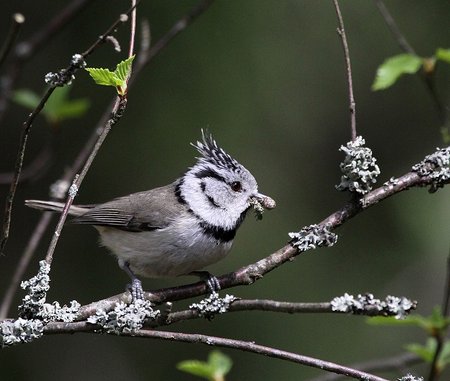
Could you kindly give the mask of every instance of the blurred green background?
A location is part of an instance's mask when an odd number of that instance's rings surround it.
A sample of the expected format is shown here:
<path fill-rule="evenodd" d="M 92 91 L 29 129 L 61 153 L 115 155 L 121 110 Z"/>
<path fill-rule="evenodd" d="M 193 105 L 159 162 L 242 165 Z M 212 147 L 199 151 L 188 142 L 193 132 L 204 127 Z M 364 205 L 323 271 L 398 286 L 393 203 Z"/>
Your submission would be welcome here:
<path fill-rule="evenodd" d="M 224 148 L 252 171 L 259 183 L 260 191 L 273 197 L 279 205 L 259 222 L 250 217 L 239 231 L 231 256 L 208 270 L 219 275 L 256 261 L 286 244 L 288 232 L 319 221 L 343 205 L 349 196 L 333 189 L 340 179 L 339 163 L 343 156 L 337 149 L 350 139 L 347 88 L 342 48 L 336 32 L 337 22 L 332 1 L 308 0 L 259 0 L 233 1 L 217 0 L 204 15 L 171 43 L 142 73 L 130 92 L 127 113 L 106 140 L 75 201 L 88 204 L 170 183 L 194 162 L 195 150 L 188 144 L 200 138 L 200 128 L 208 128 Z M 424 189 L 414 189 L 398 195 L 364 212 L 338 230 L 339 242 L 332 248 L 308 252 L 264 277 L 254 285 L 224 291 L 244 298 L 270 298 L 289 301 L 327 301 L 337 295 L 370 292 L 383 299 L 387 294 L 403 295 L 419 301 L 419 313 L 429 314 L 433 306 L 441 302 L 444 289 L 445 265 L 449 252 L 450 192 L 448 188 L 431 195 Z M 350 46 L 357 111 L 357 128 L 374 152 L 382 171 L 380 183 L 409 171 L 411 166 L 442 144 L 435 108 L 420 78 L 413 76 L 402 78 L 391 90 L 373 93 L 370 88 L 377 67 L 385 58 L 401 52 L 372 1 L 340 1 Z M 211 347 L 87 334 L 49 336 L 30 344 L 2 350 L 0 360 L 3 380 L 195 380 L 175 369 L 176 362 L 191 358 L 205 359 Z M 327 315 L 287 315 L 258 312 L 240 312 L 218 317 L 211 321 L 190 321 L 167 329 L 242 339 L 344 364 L 398 354 L 405 343 L 424 340 L 424 335 L 414 329 L 368 326 L 362 317 Z M 83 119 L 67 121 L 54 130 L 39 116 L 34 123 L 25 162 L 29 165 L 50 139 L 54 143 L 51 166 L 34 179 L 19 185 L 13 217 L 12 234 L 1 262 L 0 290 L 3 295 L 40 212 L 24 208 L 25 198 L 48 198 L 48 188 L 72 162 L 112 98 L 114 89 L 95 86 L 86 72 L 79 72 L 72 86 L 71 97 L 91 99 L 91 107 Z M 105 249 L 97 247 L 97 235 L 93 228 L 67 225 L 59 242 L 52 268 L 52 286 L 48 298 L 66 303 L 74 298 L 83 304 L 121 292 L 128 279 Z M 84 51 L 130 4 L 126 1 L 96 0 L 51 40 L 25 65 L 17 87 L 44 93 L 44 74 L 66 66 L 72 54 Z M 432 55 L 437 47 L 449 47 L 448 25 L 450 6 L 447 0 L 415 1 L 385 1 L 406 37 L 421 56 Z M 228 380 L 304 380 L 322 374 L 318 370 L 241 352 L 224 350 L 235 362 Z M 0 28 L 2 40 L 7 33 L 10 14 L 19 11 L 27 17 L 18 40 L 29 39 L 69 2 L 23 0 L 2 3 Z M 154 0 L 140 3 L 137 19 L 150 21 L 153 43 L 198 1 Z M 13 168 L 21 127 L 29 111 L 12 103 L 0 128 L 0 172 L 9 172 Z M 113 68 L 126 55 L 115 53 L 110 45 L 105 45 L 88 58 L 88 66 Z M 441 64 L 436 77 L 438 92 L 449 103 L 449 68 Z M 149 289 L 191 282 L 192 277 L 172 280 L 144 280 L 144 288 Z M 50 240 L 50 231 L 45 237 L 26 275 L 33 276 Z M 127 51 L 128 29 L 125 25 L 116 36 Z M 9 185 L 1 184 L 0 188 L 2 205 Z M 425 366 L 416 370 L 426 376 Z M 20 292 L 13 305 L 23 296 Z"/>

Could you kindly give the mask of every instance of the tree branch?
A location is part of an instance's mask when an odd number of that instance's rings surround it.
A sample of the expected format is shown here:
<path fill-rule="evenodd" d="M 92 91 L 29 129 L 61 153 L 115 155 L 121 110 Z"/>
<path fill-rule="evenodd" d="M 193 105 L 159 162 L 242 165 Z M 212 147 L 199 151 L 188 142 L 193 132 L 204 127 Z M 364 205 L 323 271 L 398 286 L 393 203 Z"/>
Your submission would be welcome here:
<path fill-rule="evenodd" d="M 191 334 L 175 332 L 148 330 L 140 330 L 130 333 L 121 333 L 122 336 L 138 337 L 152 339 L 199 344 L 236 349 L 280 359 L 336 373 L 342 374 L 348 377 L 370 381 L 387 381 L 386 379 L 327 361 L 322 360 L 257 344 L 251 342 L 225 338 L 200 334 Z M 86 332 L 90 332 L 99 328 L 95 325 L 83 322 L 76 323 L 50 323 L 44 328 L 44 332 L 49 334 Z"/>
<path fill-rule="evenodd" d="M 347 39 L 344 27 L 344 23 L 338 2 L 338 0 L 333 0 L 335 8 L 339 23 L 339 27 L 337 31 L 341 39 L 344 52 L 345 61 L 348 86 L 349 98 L 349 105 L 351 124 L 351 131 L 352 141 L 356 141 L 355 140 L 357 136 L 356 127 L 356 107 L 353 90 L 353 83 L 351 67 L 351 63 L 348 45 Z"/>

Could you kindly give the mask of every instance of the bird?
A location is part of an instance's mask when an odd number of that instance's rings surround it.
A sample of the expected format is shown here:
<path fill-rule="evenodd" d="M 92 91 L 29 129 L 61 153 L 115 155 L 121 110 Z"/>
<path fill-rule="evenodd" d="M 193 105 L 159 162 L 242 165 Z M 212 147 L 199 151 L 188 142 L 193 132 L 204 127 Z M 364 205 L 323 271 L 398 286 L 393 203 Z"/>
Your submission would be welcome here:
<path fill-rule="evenodd" d="M 133 300 L 145 298 L 139 276 L 150 278 L 173 277 L 184 275 L 196 275 L 205 280 L 212 291 L 220 289 L 220 285 L 215 277 L 203 269 L 207 266 L 217 262 L 225 257 L 230 251 L 237 231 L 245 218 L 248 211 L 253 207 L 257 216 L 261 217 L 264 209 L 273 209 L 277 205 L 273 199 L 259 192 L 256 179 L 246 168 L 219 146 L 210 132 L 201 130 L 202 140 L 191 144 L 200 154 L 193 166 L 189 167 L 181 176 L 168 185 L 123 196 L 104 203 L 88 205 L 72 205 L 68 213 L 73 217 L 72 224 L 91 225 L 99 232 L 101 245 L 105 246 L 117 258 L 119 267 L 125 271 L 131 279 L 131 283 L 128 287 Z M 64 206 L 62 202 L 34 200 L 26 200 L 25 205 L 32 208 L 57 212 L 61 212 Z"/>

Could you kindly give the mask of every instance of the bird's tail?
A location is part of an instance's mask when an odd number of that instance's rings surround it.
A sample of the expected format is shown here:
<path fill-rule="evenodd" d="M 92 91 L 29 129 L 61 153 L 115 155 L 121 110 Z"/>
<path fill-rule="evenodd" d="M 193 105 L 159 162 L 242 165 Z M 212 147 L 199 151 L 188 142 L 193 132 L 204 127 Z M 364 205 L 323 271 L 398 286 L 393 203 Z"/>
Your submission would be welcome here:
<path fill-rule="evenodd" d="M 26 200 L 25 205 L 32 208 L 46 211 L 61 212 L 64 207 L 64 203 L 60 202 L 49 201 L 35 200 Z M 78 206 L 72 205 L 69 210 L 69 215 L 75 216 L 79 216 L 87 212 L 89 208 Z"/>

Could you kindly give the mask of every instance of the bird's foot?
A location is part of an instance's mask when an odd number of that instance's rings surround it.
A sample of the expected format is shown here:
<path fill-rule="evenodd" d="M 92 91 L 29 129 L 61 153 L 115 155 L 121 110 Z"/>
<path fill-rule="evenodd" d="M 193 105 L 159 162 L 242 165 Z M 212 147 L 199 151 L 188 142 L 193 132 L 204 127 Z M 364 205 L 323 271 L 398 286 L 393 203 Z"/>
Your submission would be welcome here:
<path fill-rule="evenodd" d="M 131 293 L 132 301 L 133 304 L 136 300 L 144 300 L 144 293 L 141 282 L 138 278 L 132 278 L 132 283 L 127 286 L 128 291 Z"/>
<path fill-rule="evenodd" d="M 217 293 L 220 291 L 221 287 L 218 278 L 213 275 L 207 271 L 194 271 L 190 273 L 190 275 L 194 275 L 198 277 L 203 281 L 205 282 L 210 292 L 210 294 Z"/>

